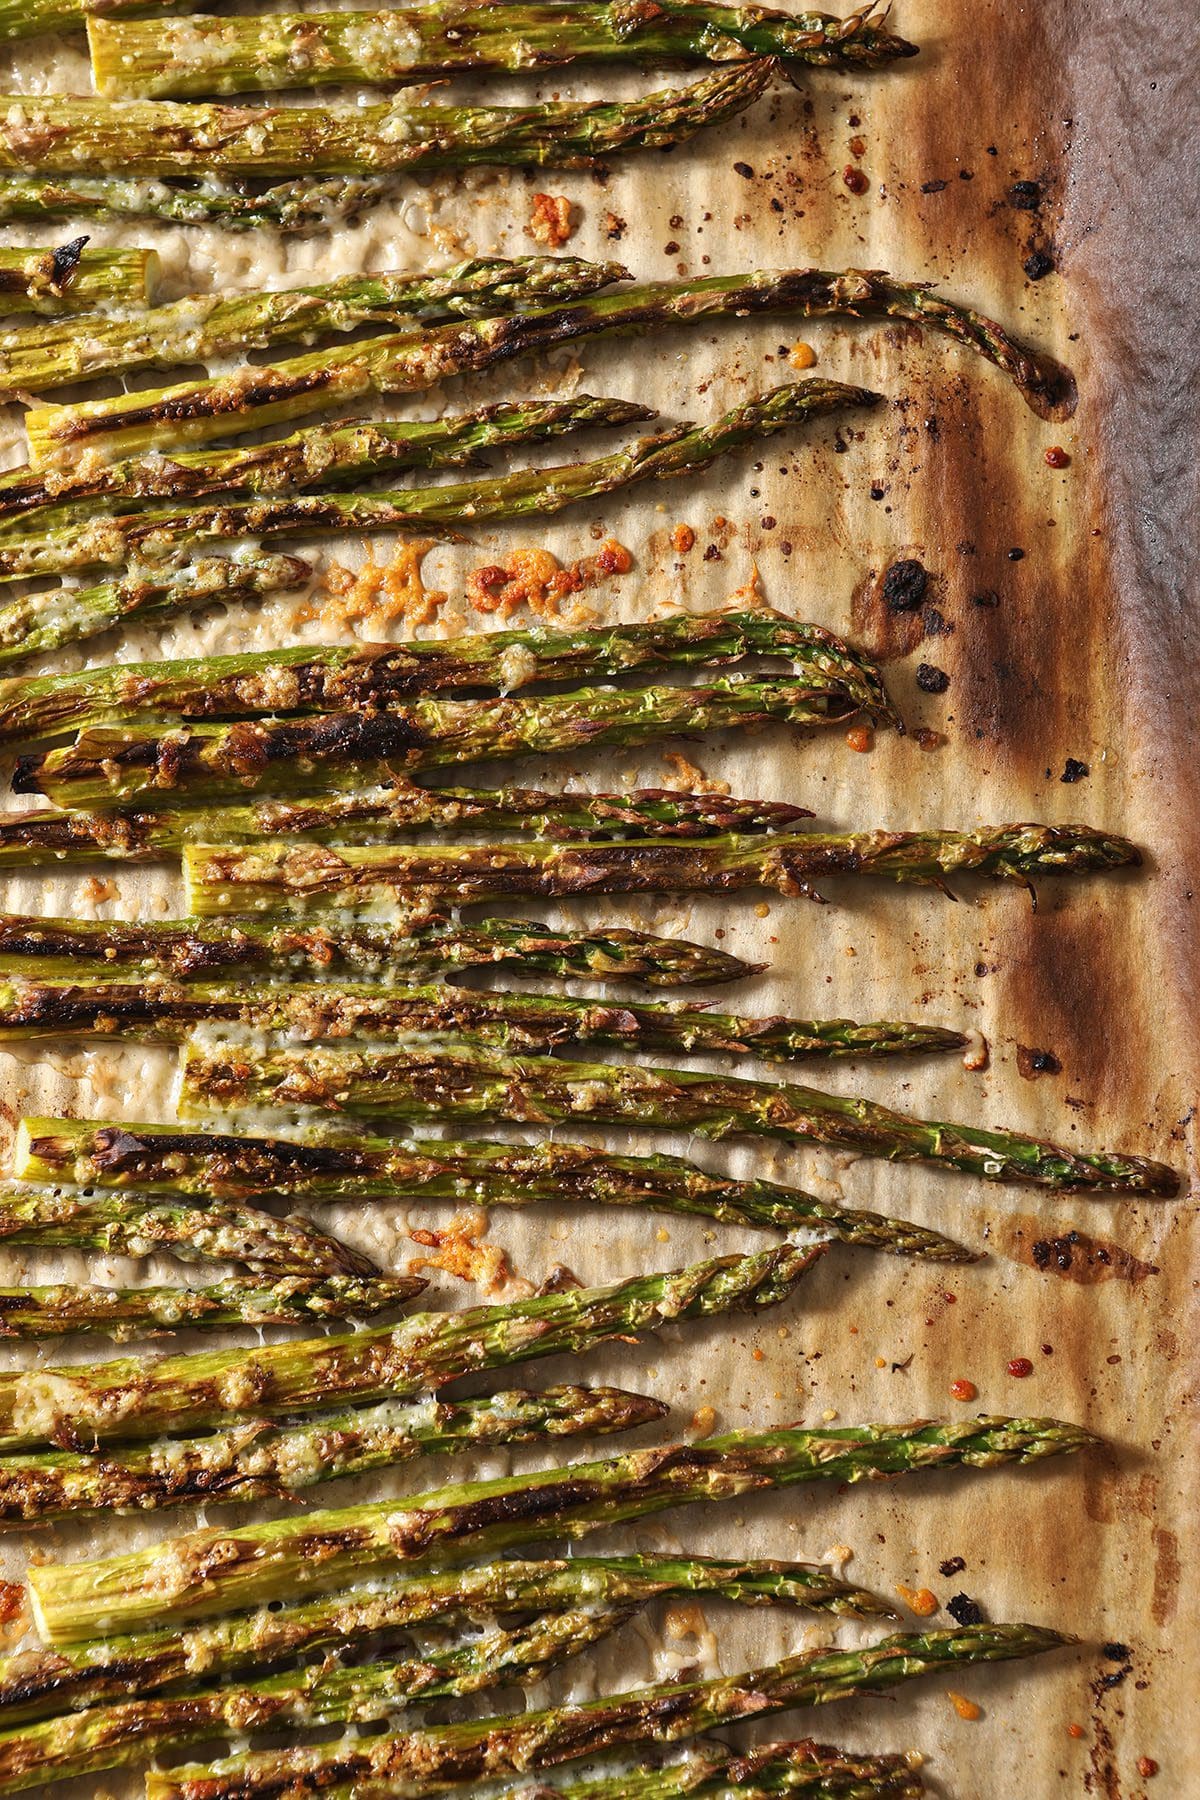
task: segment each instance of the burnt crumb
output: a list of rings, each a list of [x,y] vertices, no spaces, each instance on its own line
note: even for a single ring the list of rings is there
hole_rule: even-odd
[[[1034,249],[1024,261],[1023,268],[1026,275],[1031,281],[1038,281],[1054,270],[1055,264],[1051,255],[1043,249]]]
[[[922,183],[920,191],[924,194],[934,194],[944,191],[948,184],[943,180],[938,179]]]
[[[56,248],[52,254],[50,283],[53,291],[60,293],[65,291],[77,274],[83,250],[90,238],[83,235]]]
[[[907,1372],[913,1361],[915,1353],[911,1353],[902,1361],[893,1361],[891,1364],[891,1373]]]
[[[945,693],[950,684],[950,677],[944,670],[927,663],[921,663],[916,670],[916,681],[919,688],[924,692],[935,695]]]
[[[606,237],[611,241],[619,241],[625,234],[627,230],[627,222],[613,211],[606,211],[603,216],[603,226]]]
[[[885,497],[887,489],[877,484],[873,484],[869,490],[869,498],[873,501],[880,501]]]
[[[903,559],[892,564],[885,573],[882,585],[883,598],[891,611],[901,613],[914,611],[920,608],[927,592],[928,576],[924,567],[917,559]],[[872,488],[872,498],[877,496]]]
[[[1090,772],[1089,765],[1077,759],[1068,757],[1066,760],[1063,773],[1060,778],[1060,782],[1066,784],[1073,784],[1087,777]]]
[[[1018,562],[1024,559],[1026,554],[1025,550],[1018,547],[1014,547],[1009,550],[1007,554],[1009,560],[1013,562]]]
[[[738,161],[733,164],[734,172],[745,179],[753,179],[755,172],[753,167],[744,161]]]
[[[960,1593],[953,1596],[946,1604],[946,1610],[959,1626],[982,1624],[985,1617],[983,1609],[975,1599],[964,1593]]]
[[[1127,1677],[1131,1672],[1131,1667],[1127,1665],[1100,1677],[1096,1685],[1100,1691],[1112,1690],[1122,1685]]]
[[[949,1577],[966,1569],[966,1560],[961,1556],[956,1556],[943,1561],[939,1566],[939,1572],[944,1577]]]
[[[971,596],[971,604],[976,607],[991,609],[997,608],[1000,604],[1000,596],[993,588],[979,591]]]
[[[1077,1232],[1073,1231],[1061,1237],[1037,1241],[1031,1247],[1031,1259],[1037,1269],[1044,1270],[1055,1267],[1063,1273],[1071,1269],[1074,1258],[1074,1250],[1081,1240]]]
[[[924,628],[926,636],[945,636],[952,635],[956,629],[954,623],[946,619],[939,609],[930,607],[924,616]]]
[[[1062,1067],[1060,1060],[1051,1051],[1018,1045],[1017,1050],[1018,1071],[1024,1079],[1034,1079],[1041,1075],[1061,1073]]]
[[[1035,212],[1039,209],[1042,199],[1042,188],[1040,183],[1032,180],[1019,180],[1008,189],[1009,204],[1017,211]]]
[[[974,178],[974,172],[969,170],[959,170],[959,179],[964,182],[971,182]]]
[[[1118,1662],[1129,1660],[1131,1653],[1129,1648],[1126,1644],[1116,1641],[1109,1641],[1102,1645],[1102,1654],[1107,1660]]]

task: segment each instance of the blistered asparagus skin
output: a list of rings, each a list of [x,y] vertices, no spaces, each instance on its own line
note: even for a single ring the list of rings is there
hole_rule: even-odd
[[[513,1389],[477,1400],[394,1402],[315,1415],[299,1423],[272,1426],[251,1420],[195,1439],[173,1437],[142,1445],[110,1445],[101,1452],[51,1450],[0,1458],[0,1524],[12,1525],[101,1511],[139,1513],[184,1504],[216,1504],[303,1496],[315,1484],[394,1466],[420,1456],[629,1430],[662,1417],[669,1409],[661,1403],[614,1388],[554,1387],[537,1393]]]
[[[354,1277],[319,1278],[291,1276],[256,1282],[230,1279],[208,1287],[144,1287],[120,1289],[74,1284],[0,1289],[0,1336],[34,1339],[78,1331],[100,1333],[116,1341],[127,1341],[181,1330],[366,1318],[396,1308],[425,1289],[427,1281],[411,1277],[365,1279]]]
[[[765,608],[675,614],[639,623],[572,629],[541,624],[438,639],[328,646],[306,645],[221,656],[129,664],[72,674],[0,682],[0,742],[15,745],[96,725],[130,723],[144,714],[190,720],[373,710],[424,695],[495,690],[511,693],[537,683],[592,682],[633,673],[722,668],[748,657],[781,658],[814,686],[828,685],[862,693],[864,706],[885,718],[893,717],[877,666],[826,629]],[[248,456],[275,450],[269,443],[244,453]],[[176,460],[158,459],[169,469]]]
[[[47,1564],[30,1569],[31,1596],[42,1635],[56,1646],[105,1633],[182,1623],[333,1588],[415,1563],[431,1568],[553,1537],[575,1537],[683,1504],[741,1497],[811,1480],[870,1481],[882,1475],[955,1466],[989,1469],[1078,1451],[1097,1441],[1082,1428],[1055,1420],[986,1418],[945,1424],[873,1425],[730,1435],[697,1443],[634,1451],[608,1460],[447,1488],[430,1493],[245,1526],[235,1531],[212,1527],[139,1551],[101,1561]]]
[[[611,843],[382,846],[190,845],[183,850],[189,910],[200,916],[276,909],[334,921],[341,910],[402,902],[412,906],[621,893],[731,893],[766,887],[787,896],[820,897],[813,884],[828,877],[867,876],[916,885],[945,887],[956,875],[1016,882],[1028,888],[1042,876],[1087,874],[1140,865],[1140,851],[1128,840],[1077,825],[1053,826],[1029,823],[986,827],[970,832],[779,833],[767,838],[736,835],[683,845],[649,839]]]
[[[54,248],[0,248],[0,313],[80,314],[115,306],[148,307],[158,277],[158,258],[152,250],[85,249],[89,238],[82,236]]]
[[[950,1167],[977,1178],[1099,1193],[1174,1195],[1180,1182],[1176,1172],[1154,1160],[1111,1152],[1076,1152],[1015,1133],[913,1117],[861,1098],[828,1094],[809,1087],[659,1067],[573,1062],[552,1057],[510,1056],[468,1044],[436,1045],[415,1040],[400,1050],[351,1050],[331,1045],[267,1048],[249,1041],[209,1046],[194,1042],[185,1049],[181,1117],[260,1106],[333,1110],[352,1118],[389,1121],[476,1119],[629,1125],[692,1133],[715,1141],[744,1135],[822,1144],[853,1155]]]
[[[648,481],[695,477],[722,457],[813,419],[877,404],[882,396],[848,384],[814,380],[781,385],[727,413],[712,426],[680,426],[637,441],[628,448],[592,461],[536,467],[444,485],[347,493],[337,490],[249,499],[218,499],[209,504],[141,504],[136,510],[81,517],[71,503],[25,514],[0,539],[0,575],[6,578],[122,564],[132,557],[178,554],[182,547],[213,541],[332,533],[471,528],[490,520],[551,516],[565,508]]]
[[[23,1119],[18,1126],[13,1154],[15,1171],[28,1181],[72,1180],[89,1185],[236,1199],[267,1192],[312,1203],[390,1198],[452,1199],[460,1205],[521,1206],[545,1201],[630,1206],[716,1218],[724,1222],[785,1231],[814,1228],[851,1244],[938,1262],[971,1262],[977,1254],[948,1238],[905,1221],[845,1207],[775,1183],[717,1176],[682,1158],[664,1155],[622,1156],[551,1139],[532,1145],[354,1137],[248,1138],[176,1127],[54,1119]]]
[[[785,1244],[753,1256],[721,1258],[607,1287],[585,1288],[453,1313],[413,1314],[398,1324],[347,1334],[146,1361],[130,1357],[56,1371],[48,1392],[46,1371],[0,1374],[0,1453],[35,1448],[51,1441],[64,1419],[81,1441],[147,1437],[239,1422],[251,1395],[256,1419],[266,1419],[327,1408],[333,1404],[410,1398],[431,1392],[469,1372],[506,1367],[558,1353],[580,1354],[616,1336],[652,1331],[677,1320],[773,1306],[788,1297],[822,1252]]]
[[[32,462],[39,468],[72,463],[81,447],[95,437],[112,457],[235,435],[376,395],[426,389],[451,376],[487,369],[507,360],[577,339],[762,313],[789,313],[807,317],[892,318],[937,330],[997,365],[1039,415],[1062,419],[1074,408],[1074,386],[1066,370],[1015,342],[994,320],[940,298],[932,289],[875,271],[798,270],[702,277],[625,289],[562,307],[383,336],[265,366],[247,367],[226,377],[182,383],[162,390],[63,407],[33,409],[25,416]],[[273,115],[255,107],[254,121]],[[5,130],[0,109],[0,158]]]
[[[578,61],[613,63],[731,62],[766,56],[794,66],[873,68],[916,54],[916,46],[883,29],[887,6],[864,8],[844,20],[809,11],[795,17],[768,8],[661,0],[640,11],[616,0],[546,0],[498,7],[475,0],[436,0],[398,12],[277,14],[265,17],[130,20],[90,17],[88,33],[96,92],[110,98],[184,98],[349,84],[391,86],[482,69],[528,74]]]
[[[168,974],[176,981],[204,980],[237,970],[266,976],[339,975],[366,978],[483,967],[608,982],[634,981],[661,988],[731,981],[756,973],[760,967],[708,946],[624,928],[586,932],[556,930],[533,921],[486,918],[470,925],[439,915],[423,915],[395,924],[350,923],[336,931],[252,918],[228,923],[209,920],[148,921],[78,920],[0,915],[0,969],[7,973],[76,974]]]
[[[290,341],[346,332],[365,324],[433,323],[573,300],[629,275],[619,263],[592,263],[577,258],[537,256],[517,259],[475,258],[435,271],[388,270],[297,287],[191,296],[154,309],[91,321],[85,333],[75,323],[28,326],[0,333],[0,396],[7,401],[22,390],[37,391],[145,367],[172,368]]]

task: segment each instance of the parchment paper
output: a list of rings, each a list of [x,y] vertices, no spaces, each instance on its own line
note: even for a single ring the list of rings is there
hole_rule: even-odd
[[[634,572],[586,598],[604,618],[719,603],[757,571],[772,604],[849,632],[889,659],[891,686],[911,725],[945,734],[940,749],[882,734],[866,756],[832,733],[799,743],[780,734],[686,747],[689,760],[736,791],[802,801],[835,826],[966,826],[1015,818],[1082,819],[1132,834],[1150,853],[1140,876],[1042,886],[1036,917],[1019,889],[941,896],[831,883],[829,908],[798,901],[607,903],[569,914],[686,931],[773,966],[729,999],[750,1010],[926,1017],[980,1031],[991,1049],[983,1073],[949,1063],[818,1071],[812,1079],[914,1109],[1160,1155],[1191,1171],[1195,1098],[1195,594],[1188,565],[1195,462],[1195,178],[1177,151],[1195,114],[1185,6],[1136,15],[1114,3],[899,0],[895,25],[924,46],[919,61],[877,78],[815,77],[681,153],[620,163],[607,175],[490,175],[415,184],[396,206],[323,238],[285,241],[123,225],[90,227],[95,242],[158,244],[172,293],[444,261],[461,252],[521,251],[535,190],[570,195],[582,213],[572,252],[621,256],[639,277],[800,264],[879,266],[938,281],[1073,363],[1083,399],[1070,426],[1042,425],[987,366],[914,333],[761,319],[635,343],[594,344],[430,398],[429,411],[505,395],[583,389],[651,400],[667,418],[706,416],[795,373],[786,354],[801,339],[817,349],[816,374],[866,381],[890,397],[876,416],[777,442],[704,478],[573,513],[550,528],[497,529],[427,561],[428,584],[456,589],[465,571],[535,544],[571,561],[611,534],[634,553]],[[621,1543],[790,1556],[850,1548],[849,1575],[890,1594],[899,1585],[972,1595],[993,1619],[1031,1618],[1081,1635],[1079,1652],[954,1679],[984,1716],[961,1721],[939,1680],[819,1716],[820,1734],[857,1747],[919,1747],[942,1794],[1182,1796],[1199,1781],[1188,1725],[1196,1677],[1193,1208],[1046,1198],[923,1171],[753,1148],[720,1150],[661,1141],[712,1166],[768,1172],[987,1244],[988,1261],[958,1272],[836,1251],[781,1312],[529,1374],[533,1384],[574,1376],[647,1387],[675,1405],[664,1436],[712,1417],[716,1428],[960,1413],[948,1384],[969,1377],[986,1411],[1061,1414],[1104,1432],[1112,1452],[1026,1471],[793,1494],[667,1518],[623,1535]],[[526,1697],[586,1694],[687,1668],[734,1671],[828,1635],[799,1616],[707,1606],[661,1613]],[[683,1221],[541,1212],[492,1215],[489,1234],[533,1284],[561,1261],[589,1282],[762,1240]],[[29,1110],[170,1119],[170,1058],[150,1051],[65,1049],[0,1059],[6,1122]],[[347,635],[285,600],[251,617],[190,619],[61,655],[54,666]],[[5,879],[4,909],[160,916],[182,904],[167,873],[115,872],[116,897],[97,901],[82,873]],[[189,1527],[197,1513],[7,1538],[4,1573],[38,1557],[107,1553]],[[448,1221],[445,1209],[372,1207],[326,1215],[334,1227],[399,1267],[414,1251],[407,1230]],[[501,1456],[438,1462],[318,1492],[326,1505],[522,1465]],[[878,591],[883,569],[904,554],[929,567],[940,623],[889,616]],[[80,60],[17,52],[9,85],[85,90]],[[578,770],[584,781],[678,778],[654,751]],[[50,1279],[83,1266],[8,1253],[3,1281]],[[1032,1244],[1075,1232],[1070,1275],[1032,1267]],[[1023,1079],[1017,1047],[1050,1051],[1062,1071]],[[542,92],[587,94],[617,84],[588,75],[547,81]],[[916,689],[921,660],[950,674],[944,697]],[[140,1791],[117,1777],[76,1784],[79,1795]],[[436,1304],[469,1304],[473,1291],[441,1276]],[[801,1736],[814,1719],[795,1713],[758,1734]],[[1013,207],[1016,181],[1040,183],[1038,211]],[[41,1352],[41,1361],[96,1354],[79,1340]],[[1056,266],[1035,283],[1022,266],[1035,250]],[[696,530],[691,552],[672,549],[676,523]],[[848,165],[870,178],[860,197],[842,179]],[[90,1266],[94,1279],[131,1277],[116,1263]],[[1049,446],[1069,452],[1065,472],[1046,466]],[[1005,1372],[1015,1356],[1034,1363],[1024,1381]],[[523,768],[551,784],[577,771]],[[1090,772],[1064,784],[1067,757]]]

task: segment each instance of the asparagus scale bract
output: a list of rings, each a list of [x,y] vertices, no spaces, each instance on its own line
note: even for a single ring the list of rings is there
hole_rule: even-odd
[[[143,1287],[123,1289],[67,1284],[0,1289],[0,1335],[35,1339],[76,1331],[98,1332],[120,1342],[176,1331],[242,1325],[256,1326],[365,1318],[394,1309],[426,1289],[427,1281],[412,1277],[367,1279],[345,1276],[321,1278],[291,1276],[264,1281],[227,1280],[209,1287]]]
[[[402,700],[428,694],[498,690],[509,694],[538,683],[594,681],[646,671],[722,668],[753,656],[782,659],[811,682],[863,693],[863,705],[887,718],[891,713],[878,669],[861,653],[822,627],[764,608],[673,614],[636,623],[574,629],[542,624],[406,642],[318,646],[306,645],[212,657],[126,664],[78,673],[0,681],[0,742],[12,744],[74,732],[93,725],[129,723],[144,715],[194,720],[385,709]],[[270,443],[245,452],[249,457],[275,449]],[[157,458],[168,469],[176,459]]]
[[[412,906],[621,893],[732,893],[757,888],[820,899],[813,883],[826,877],[865,876],[940,888],[959,875],[1017,882],[1029,888],[1042,876],[1092,873],[1141,864],[1141,853],[1130,841],[1082,826],[1048,826],[1030,823],[981,828],[971,832],[778,833],[766,838],[736,834],[684,845],[650,839],[612,843],[381,846],[286,845],[185,845],[183,859],[189,910],[198,916],[276,910],[335,918],[341,910],[402,903]]]
[[[619,0],[523,0],[497,7],[488,0],[431,0],[399,11],[346,13],[283,13],[259,17],[127,20],[92,16],[87,24],[96,93],[112,98],[192,98],[245,92],[355,84],[391,86],[481,69],[530,74],[577,61],[622,62],[729,62],[765,56],[793,65],[872,68],[918,53],[913,45],[883,29],[887,8],[868,4],[844,20],[812,12],[793,15],[760,7],[660,0],[639,6]]]
[[[788,1297],[822,1252],[786,1244],[753,1256],[717,1259],[607,1287],[584,1288],[455,1313],[414,1314],[397,1324],[340,1335],[146,1361],[132,1356],[81,1367],[0,1374],[0,1453],[55,1443],[66,1426],[79,1444],[115,1438],[145,1438],[240,1422],[249,1403],[260,1420],[347,1403],[410,1398],[429,1393],[468,1373],[508,1366],[560,1353],[577,1355],[613,1338],[651,1331],[678,1320],[774,1306]]]
[[[39,1628],[50,1644],[70,1643],[102,1633],[166,1626],[320,1592],[415,1563],[431,1569],[551,1537],[572,1538],[688,1503],[740,1498],[813,1480],[860,1481],[916,1470],[962,1466],[982,1470],[1078,1451],[1096,1441],[1084,1429],[1055,1420],[984,1418],[947,1424],[916,1423],[732,1434],[695,1443],[632,1451],[611,1459],[451,1487],[404,1498],[310,1513],[235,1529],[211,1527],[138,1551],[100,1561],[45,1564],[30,1569],[31,1596]]]
[[[235,1199],[269,1193],[313,1203],[388,1199],[453,1200],[463,1206],[520,1206],[544,1202],[635,1206],[712,1218],[745,1226],[791,1231],[811,1228],[851,1244],[939,1262],[970,1262],[976,1255],[950,1239],[909,1222],[853,1209],[769,1182],[717,1176],[684,1159],[667,1155],[619,1156],[586,1146],[547,1140],[535,1144],[402,1140],[333,1134],[288,1138],[241,1137],[174,1127],[46,1118],[20,1120],[13,1153],[15,1173],[30,1181],[70,1180],[90,1186]]]
[[[5,1726],[53,1713],[96,1706],[131,1693],[142,1695],[186,1683],[271,1666],[301,1656],[365,1647],[374,1639],[488,1615],[549,1614],[580,1608],[612,1609],[667,1598],[706,1596],[743,1606],[788,1605],[836,1616],[894,1616],[882,1599],[838,1580],[825,1565],[752,1559],[737,1562],[698,1556],[636,1555],[492,1561],[488,1564],[382,1577],[364,1586],[286,1606],[276,1605],[182,1627],[174,1626],[0,1657],[0,1725]]]
[[[197,1025],[220,1023],[314,1040],[371,1037],[389,1040],[417,1035],[464,1037],[504,1049],[549,1051],[563,1045],[597,1044],[634,1050],[750,1056],[778,1063],[804,1058],[874,1057],[951,1052],[965,1047],[963,1034],[942,1027],[908,1022],[744,1016],[681,1003],[614,1002],[535,992],[512,993],[442,985],[411,987],[322,982],[275,985],[150,982],[86,977],[61,984],[19,976],[0,980],[0,1041],[48,1036],[105,1036],[137,1041],[185,1043]]]
[[[694,477],[719,458],[810,419],[877,404],[882,396],[847,384],[816,380],[780,386],[732,410],[710,427],[682,426],[636,442],[631,448],[589,462],[551,465],[439,486],[348,494],[337,491],[176,506],[143,506],[138,511],[80,519],[70,505],[28,515],[0,541],[0,576],[16,576],[123,563],[132,556],[176,554],[181,546],[217,540],[337,533],[470,527],[491,520],[553,515],[566,507],[646,481]]]
[[[248,1038],[243,1042],[190,1043],[185,1050],[181,1117],[194,1119],[209,1110],[309,1107],[376,1121],[492,1119],[537,1123],[632,1125],[698,1135],[715,1141],[742,1136],[775,1138],[791,1144],[810,1142],[853,1154],[891,1161],[918,1161],[959,1170],[976,1178],[1103,1193],[1175,1194],[1180,1183],[1176,1172],[1150,1159],[1110,1152],[1079,1153],[1015,1133],[912,1117],[862,1098],[830,1094],[808,1087],[661,1067],[574,1062],[553,1057],[509,1056],[465,1043],[444,1045],[412,1040],[401,1049],[354,1050],[330,1045],[264,1047]]]
[[[996,323],[973,310],[944,300],[933,289],[876,271],[797,269],[703,277],[625,288],[566,306],[381,336],[268,365],[247,367],[227,376],[72,406],[32,409],[26,416],[31,460],[38,468],[73,463],[79,448],[95,438],[112,457],[235,435],[376,395],[426,389],[452,376],[490,368],[515,357],[594,336],[760,314],[895,319],[938,331],[997,365],[1039,415],[1060,419],[1074,408],[1074,388],[1070,376],[1050,359],[1023,348]],[[272,115],[258,107],[249,114],[262,132]],[[93,103],[41,101],[59,107]],[[314,109],[301,109],[300,117],[312,119]],[[6,131],[0,111],[0,148]]]
[[[402,1735],[237,1755],[214,1765],[186,1765],[147,1777],[147,1800],[296,1800],[302,1795],[352,1792],[356,1800],[411,1800],[503,1772],[522,1773],[580,1759],[620,1744],[679,1741],[714,1728],[792,1707],[826,1704],[934,1673],[944,1675],[978,1664],[1021,1658],[1060,1648],[1074,1641],[1049,1628],[1004,1623],[896,1635],[859,1649],[806,1651],[768,1667],[703,1682],[663,1683],[578,1705],[426,1728]]]
[[[623,1431],[660,1419],[669,1409],[658,1402],[614,1388],[557,1387],[536,1392],[509,1390],[482,1399],[397,1401],[314,1416],[301,1423],[273,1426],[252,1420],[193,1439],[173,1437],[144,1445],[114,1445],[94,1454],[81,1450],[51,1450],[0,1458],[0,1524],[15,1524],[98,1511],[137,1513],[183,1504],[208,1504],[297,1497],[318,1483],[391,1467],[419,1456]]]
[[[30,312],[49,314],[79,314],[118,305],[148,307],[158,278],[158,258],[152,250],[87,250],[88,237],[82,236],[54,248],[0,248],[0,315]]]
[[[397,924],[350,924],[338,931],[254,918],[232,922],[201,920],[126,922],[0,915],[0,971],[60,975],[167,974],[177,981],[205,980],[236,971],[267,976],[344,975],[367,978],[472,968],[501,969],[602,982],[638,982],[659,988],[725,982],[758,973],[760,968],[713,947],[624,928],[586,932],[556,930],[534,921],[485,918],[471,925],[437,914],[412,917]]]
[[[297,287],[192,296],[136,313],[96,320],[83,333],[76,324],[55,323],[0,332],[0,398],[10,399],[22,389],[35,391],[144,367],[172,368],[288,341],[347,332],[363,325],[446,321],[579,298],[629,275],[620,263],[591,263],[578,258],[537,256],[512,260],[481,256],[435,271],[388,270]]]

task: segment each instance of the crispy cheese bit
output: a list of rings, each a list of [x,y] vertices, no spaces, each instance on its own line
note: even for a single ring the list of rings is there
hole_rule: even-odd
[[[939,1603],[935,1595],[927,1588],[915,1590],[902,1583],[896,1586],[896,1591],[910,1611],[920,1617],[930,1617],[939,1610]]]
[[[571,238],[578,222],[578,211],[566,196],[538,193],[534,195],[532,214],[527,233],[540,246],[559,248]]]
[[[947,1690],[948,1696],[959,1718],[971,1722],[977,1721],[982,1715],[982,1710],[979,1705],[962,1694],[952,1690]]]

